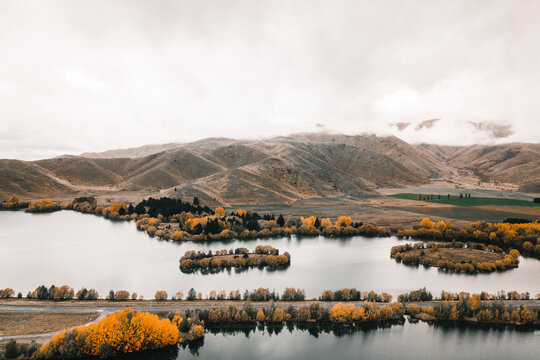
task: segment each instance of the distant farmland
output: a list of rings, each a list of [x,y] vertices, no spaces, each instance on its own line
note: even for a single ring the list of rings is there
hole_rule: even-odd
[[[453,205],[460,206],[480,206],[487,205],[510,206],[530,206],[528,207],[540,206],[540,203],[535,203],[531,201],[499,198],[483,197],[460,198],[459,196],[451,195],[449,200],[447,194],[440,194],[440,200],[439,198],[439,194],[428,194],[433,196],[433,200],[418,200],[420,201]],[[389,195],[389,197],[412,200],[417,200],[417,194],[409,193],[397,194]]]

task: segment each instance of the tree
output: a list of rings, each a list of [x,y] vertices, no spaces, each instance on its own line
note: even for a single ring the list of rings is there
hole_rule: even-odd
[[[193,200],[193,202],[192,202],[194,206],[199,206],[200,202],[199,204],[199,200],[198,197],[194,197]]]
[[[32,293],[32,297],[41,300],[46,300],[50,298],[50,293],[48,289],[43,285],[42,285],[35,289],[35,290],[33,294]]]
[[[61,286],[53,288],[50,292],[50,297],[54,300],[58,301],[59,300],[68,300],[73,298],[74,296],[74,290],[70,287],[66,285]]]
[[[191,301],[193,301],[197,299],[197,292],[193,289],[195,288],[191,288],[188,293],[186,300]]]
[[[82,288],[77,292],[76,297],[79,300],[86,300],[88,292],[86,288]]]
[[[99,299],[99,295],[97,291],[94,289],[89,289],[86,298],[88,300],[95,300]]]
[[[349,217],[344,216],[340,216],[336,222],[336,227],[343,227],[350,226],[352,222],[352,219]]]
[[[280,308],[279,307],[275,309],[274,312],[272,319],[273,322],[275,322],[279,323],[283,322],[284,318],[284,311]]]
[[[136,213],[139,215],[142,215],[146,213],[146,209],[143,203],[139,203],[135,206],[134,211]]]
[[[118,301],[125,301],[129,299],[130,298],[130,294],[128,291],[124,290],[120,290],[116,292],[115,291],[113,300]]]
[[[163,301],[167,300],[168,296],[167,292],[162,290],[160,291],[156,291],[155,296],[155,300],[158,301]]]
[[[332,225],[332,223],[330,219],[328,218],[326,218],[321,220],[321,227],[327,228],[325,227],[331,227]]]
[[[282,214],[280,214],[276,222],[277,222],[277,224],[281,227],[283,227],[285,223],[285,222],[284,218]]]
[[[15,293],[16,292],[12,289],[10,288],[6,288],[2,290],[0,290],[0,298],[8,298],[12,297]]]
[[[178,342],[179,332],[178,327],[167,319],[161,320],[157,315],[126,309],[107,316],[98,322],[55,335],[50,341],[41,348],[41,354],[45,359],[56,358],[76,358],[92,356],[102,356],[121,353],[130,353],[138,351],[155,349],[173,345]]]
[[[192,341],[199,338],[204,337],[204,330],[203,326],[199,325],[195,325],[191,327],[191,328],[188,335],[188,339]]]

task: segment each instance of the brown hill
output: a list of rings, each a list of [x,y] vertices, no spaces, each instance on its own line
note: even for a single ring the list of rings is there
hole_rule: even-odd
[[[109,150],[102,152],[93,152],[83,153],[79,155],[80,157],[89,158],[107,159],[114,158],[132,158],[149,156],[150,155],[179,147],[182,144],[175,143],[166,144],[146,145],[134,148],[120,149]]]
[[[347,195],[355,196],[375,193],[377,188],[419,185],[437,179],[455,176],[459,167],[474,168],[479,175],[503,181],[520,183],[525,189],[538,187],[539,152],[538,145],[526,144],[512,144],[489,147],[439,147],[431,145],[413,146],[395,137],[355,136],[320,134],[297,134],[292,136],[253,141],[213,138],[185,144],[166,144],[163,152],[159,145],[78,156],[67,156],[31,162],[12,160],[0,160],[0,193],[24,196],[39,196],[77,191],[161,191],[162,195],[190,198],[197,195],[201,200],[212,200],[225,204],[255,204],[288,203],[301,199]],[[519,176],[514,172],[519,169]]]
[[[493,145],[476,145],[464,147],[454,147],[425,144],[419,145],[418,148],[422,149],[437,157],[453,168],[470,171],[479,177],[482,181],[496,181],[504,183],[509,183],[518,185],[521,191],[538,193],[540,190],[540,144],[514,143],[509,144]]]

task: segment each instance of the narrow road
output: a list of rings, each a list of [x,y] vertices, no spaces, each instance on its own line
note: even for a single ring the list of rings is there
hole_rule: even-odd
[[[151,300],[133,301],[108,301],[104,300],[90,301],[76,301],[76,300],[60,302],[48,301],[11,299],[0,301],[0,311],[10,313],[86,313],[97,312],[112,313],[126,308],[130,308],[136,310],[150,312],[171,312],[190,309],[197,310],[211,309],[217,307],[230,306],[241,307],[249,305],[257,309],[264,307],[268,307],[274,304],[282,308],[286,308],[290,306],[298,307],[317,303],[326,308],[330,308],[338,303],[338,301],[316,301],[312,300],[300,301],[278,301],[274,302],[270,301],[265,302],[220,300],[173,301],[171,300],[159,302]],[[503,303],[506,305],[519,306],[527,306],[530,308],[536,308],[540,307],[540,300],[528,300],[502,301],[489,300],[481,302],[484,304]],[[421,307],[437,306],[442,301],[425,301],[423,302],[409,302],[404,304],[415,304]],[[342,303],[351,304],[358,306],[364,305],[367,302],[361,301],[342,301]],[[388,303],[374,303],[381,308]]]

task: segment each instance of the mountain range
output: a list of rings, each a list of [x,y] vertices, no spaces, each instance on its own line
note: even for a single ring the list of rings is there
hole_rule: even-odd
[[[197,196],[202,200],[211,199],[223,204],[286,204],[300,199],[346,195],[357,196],[376,194],[378,189],[421,185],[442,179],[458,179],[465,173],[474,175],[479,181],[514,184],[520,191],[540,193],[540,144],[515,143],[489,146],[479,145],[457,147],[428,144],[411,145],[394,136],[380,137],[372,135],[353,136],[321,133],[307,133],[261,140],[237,140],[225,138],[210,138],[189,143],[176,143],[107,151],[99,153],[85,153],[78,156],[67,155],[38,161],[0,160],[0,196],[13,195],[33,197],[52,194],[100,191],[160,191],[161,195],[187,198]]]

